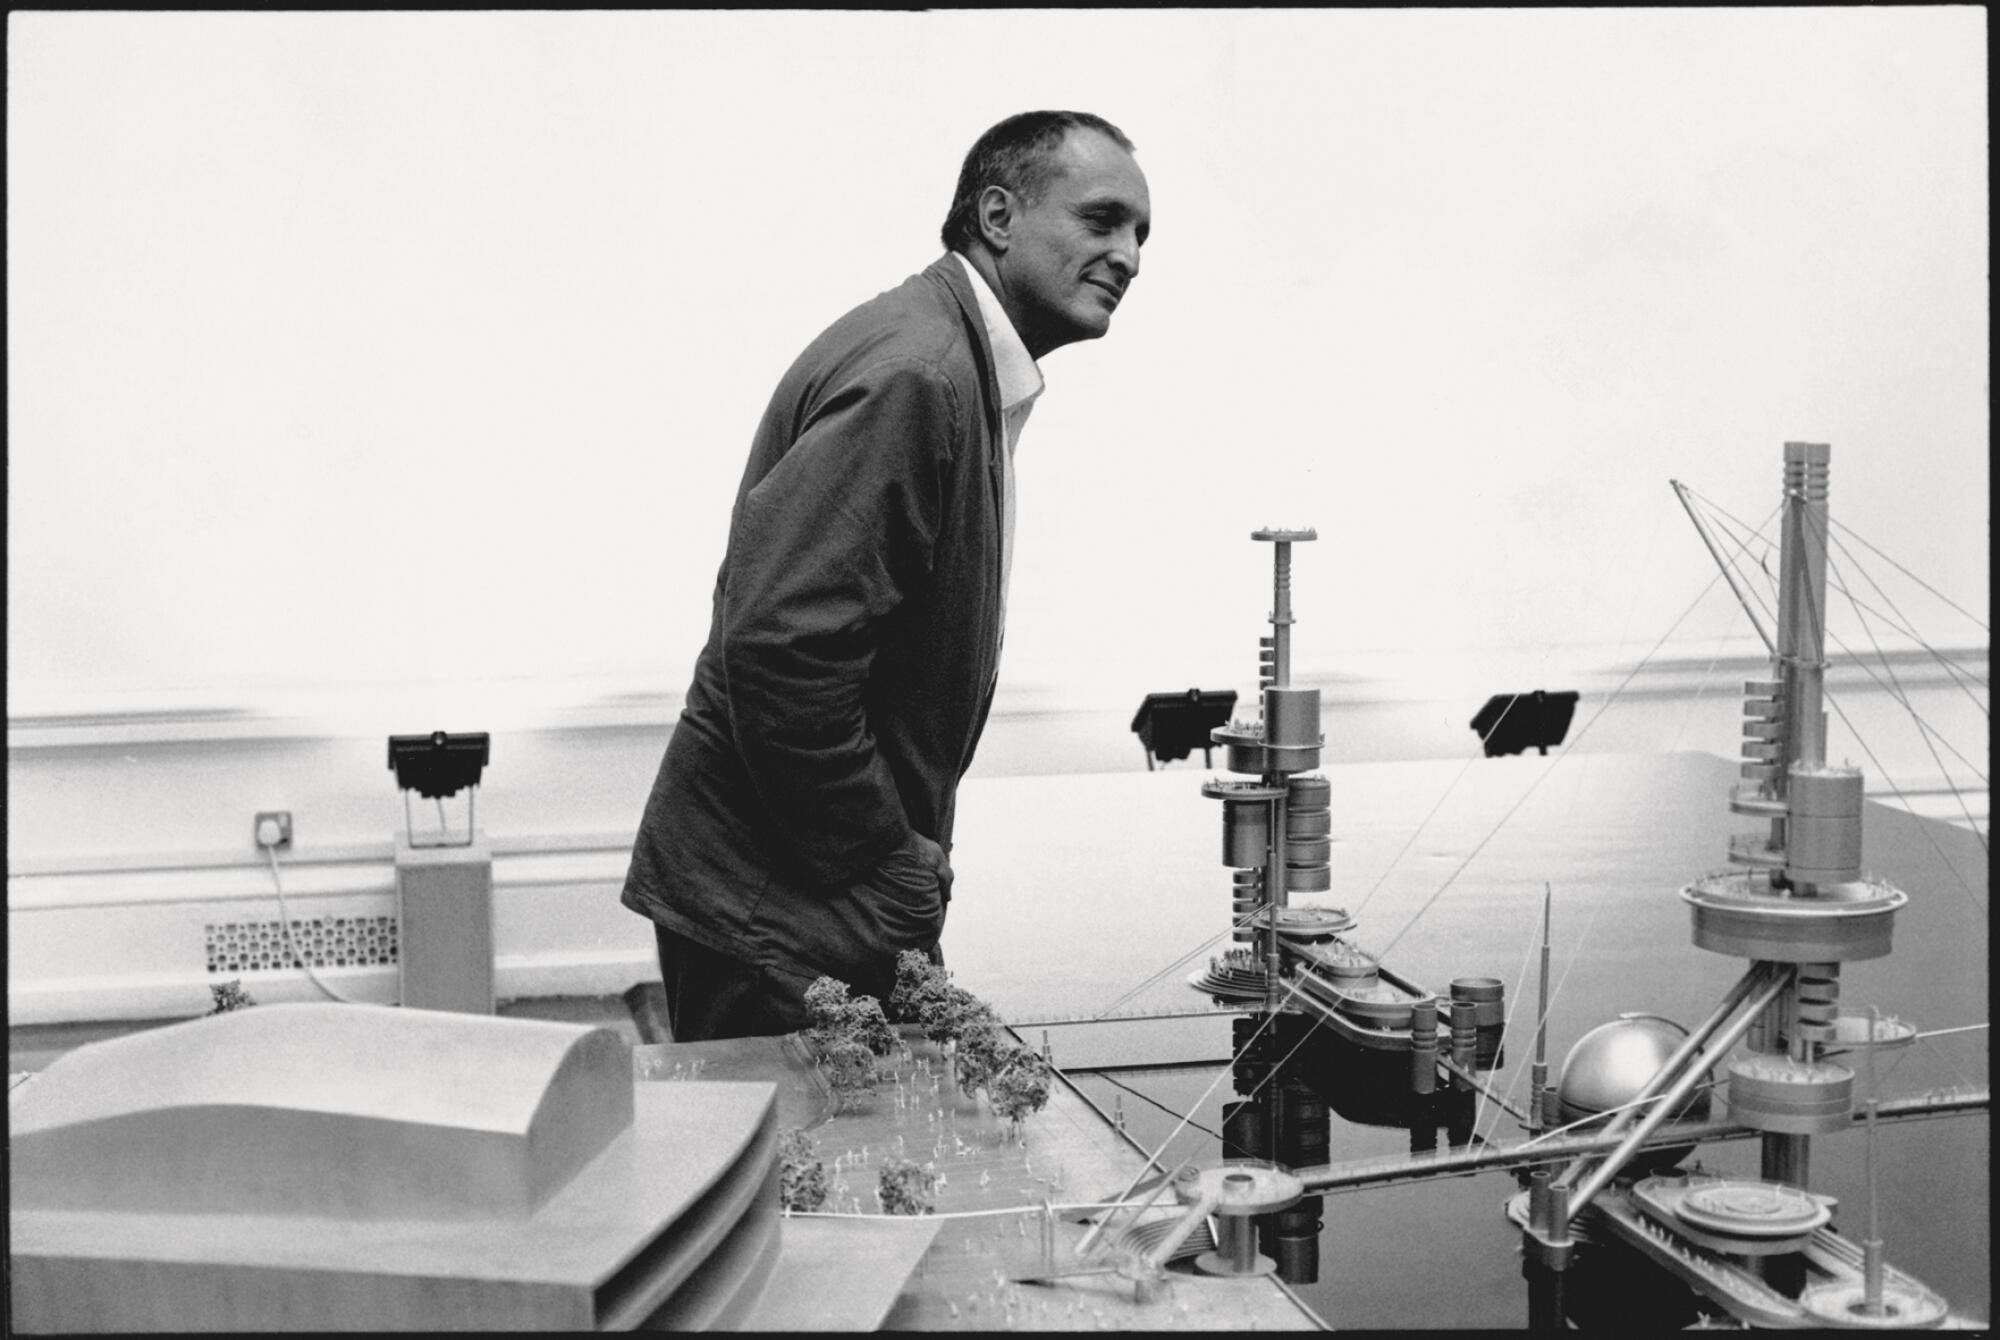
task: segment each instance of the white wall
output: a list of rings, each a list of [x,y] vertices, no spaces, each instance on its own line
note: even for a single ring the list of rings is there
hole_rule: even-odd
[[[1296,553],[1294,672],[1327,693],[1328,761],[1449,756],[1477,749],[1465,721],[1490,692],[1565,686],[1601,703],[1646,656],[1631,714],[1596,727],[1591,748],[1734,751],[1741,657],[1759,651],[1667,485],[1677,477],[1751,524],[1775,507],[1786,438],[1834,443],[1834,517],[1970,611],[1988,602],[1986,40],[1976,8],[1839,10],[763,13],[27,13],[8,16],[8,433],[9,1003],[18,1019],[190,1013],[207,999],[202,937],[217,918],[272,916],[251,811],[292,809],[300,914],[380,915],[397,803],[382,738],[438,728],[494,732],[479,816],[498,848],[502,991],[610,990],[651,972],[646,925],[614,904],[629,839],[706,624],[709,590],[748,436],[781,369],[835,315],[929,262],[962,153],[988,124],[1031,106],[1096,110],[1135,138],[1156,207],[1143,273],[1106,340],[1057,352],[1019,460],[1022,510],[1002,695],[979,765],[988,776],[1141,766],[1125,721],[1142,692],[1198,685],[1252,694],[1270,594],[1258,525],[1315,524],[1322,540]],[[1987,632],[1857,546],[1885,588],[1853,587],[1985,676]],[[1974,772],[1907,724],[1869,783],[1933,787]],[[1956,739],[1979,737],[1985,710],[1935,668],[1902,668]],[[1913,638],[1837,603],[1830,622],[1852,649]],[[1871,727],[1902,690],[1848,670]]]
[[[1185,682],[1251,687],[1269,555],[1244,537],[1262,523],[1316,524],[1323,540],[1299,555],[1297,664],[1307,673],[1374,664],[1495,687],[1524,652],[1547,677],[1643,654],[1713,574],[1666,482],[1678,476],[1752,522],[1769,512],[1787,437],[1835,443],[1835,516],[1972,610],[1987,601],[1985,15],[1976,8],[1821,11],[13,14],[9,48],[9,714],[291,703],[364,730],[425,729],[685,684],[747,436],[782,365],[828,319],[927,262],[960,156],[981,128],[1025,106],[1080,106],[1111,116],[1137,140],[1157,213],[1143,274],[1108,340],[1059,352],[1022,454],[1022,525],[1006,680],[1039,703],[1109,703]],[[1681,646],[1705,655],[1716,629],[1689,627]]]

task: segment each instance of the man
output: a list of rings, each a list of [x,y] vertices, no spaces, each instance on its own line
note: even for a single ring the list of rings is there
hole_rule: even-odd
[[[1012,451],[1042,382],[1036,360],[1066,343],[1102,336],[1138,267],[1151,216],[1146,183],[1122,131],[1088,113],[1030,112],[999,123],[968,153],[942,234],[948,252],[923,271],[842,317],[806,349],[780,381],[754,437],[715,591],[711,629],[641,823],[622,902],[655,922],[670,1025],[677,1041],[783,1033],[805,1026],[803,990],[822,974],[886,1000],[901,950],[937,951],[952,879],[948,860],[956,791],[984,725],[997,673],[1014,520]]]

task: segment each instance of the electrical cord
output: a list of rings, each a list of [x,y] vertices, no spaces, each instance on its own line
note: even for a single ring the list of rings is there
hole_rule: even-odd
[[[284,894],[277,856],[275,842],[263,844],[269,861],[278,903],[282,930],[287,950],[317,988],[333,1000],[344,1004],[360,1004],[367,1003],[342,995],[319,977],[304,954],[300,951],[293,933]]]

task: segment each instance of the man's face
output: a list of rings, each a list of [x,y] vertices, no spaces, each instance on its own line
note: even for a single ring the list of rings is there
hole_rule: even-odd
[[[1140,249],[1150,229],[1150,201],[1145,178],[1133,157],[1100,131],[1072,129],[1055,155],[1056,169],[1041,199],[1030,205],[1016,198],[1006,250],[995,257],[1001,301],[1030,354],[1036,358],[1063,344],[1103,336],[1109,329],[1111,315],[1140,268]]]

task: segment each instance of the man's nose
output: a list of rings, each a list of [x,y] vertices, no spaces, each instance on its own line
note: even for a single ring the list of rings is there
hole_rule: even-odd
[[[1115,239],[1108,261],[1128,282],[1139,273],[1141,248],[1135,230],[1127,229],[1120,232]]]

